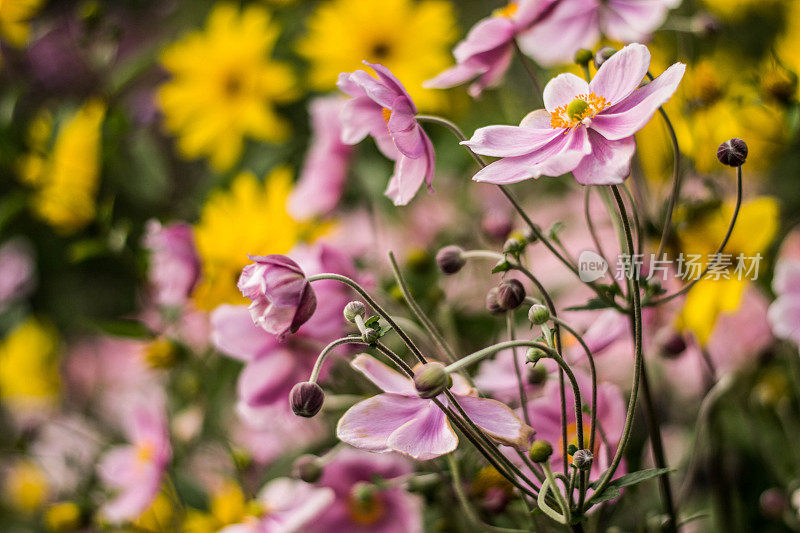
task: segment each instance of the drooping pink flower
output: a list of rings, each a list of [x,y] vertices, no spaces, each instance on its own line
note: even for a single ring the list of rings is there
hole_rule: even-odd
[[[359,143],[368,135],[372,136],[381,152],[388,158],[395,161],[395,168],[385,193],[396,205],[407,205],[424,181],[431,192],[435,166],[435,156],[432,143],[416,120],[417,108],[401,82],[385,66],[364,62],[377,73],[377,79],[363,70],[340,74],[337,87],[352,98],[345,103],[340,116],[342,123],[342,142],[352,145]]]
[[[334,489],[335,500],[308,528],[309,533],[421,533],[423,529],[422,511],[423,502],[420,496],[407,492],[401,483],[379,483],[383,481],[402,481],[403,477],[411,475],[414,471],[408,461],[394,454],[377,455],[348,448],[338,452],[325,466],[319,484]]]
[[[796,344],[800,345],[800,260],[789,258],[782,258],[776,265],[773,281],[773,289],[778,297],[769,307],[768,318],[773,332],[778,337],[790,340]]]
[[[562,74],[551,80],[545,88],[543,98],[546,109],[535,110],[524,118],[519,126],[489,126],[477,130],[471,139],[462,143],[479,154],[502,158],[478,172],[473,180],[505,185],[542,176],[556,176],[572,172],[578,182],[584,185],[621,184],[629,173],[631,159],[635,150],[634,134],[646,125],[657,109],[671,97],[683,76],[685,65],[677,62],[649,84],[638,88],[650,65],[650,53],[644,45],[632,44],[623,48],[602,65],[590,83],[572,74]]]
[[[0,310],[4,309],[12,302],[25,296],[32,290],[35,283],[35,264],[33,258],[33,252],[30,245],[22,239],[13,239],[3,244],[0,248]]]
[[[249,309],[253,322],[268,332],[281,338],[288,333],[295,333],[314,313],[317,303],[316,296],[302,269],[289,257],[281,255],[270,255],[266,256],[249,256],[254,262],[244,268],[238,282],[238,287],[244,296],[251,300]]]
[[[243,523],[228,526],[222,529],[219,533],[290,533],[307,531],[310,526],[333,502],[335,498],[334,491],[327,487],[316,487],[302,481],[285,478],[278,478],[271,481],[261,489],[256,499],[262,506],[265,511],[260,517],[250,517]]]
[[[553,5],[559,3],[555,0],[512,0],[506,7],[496,10],[493,16],[481,20],[471,29],[466,38],[455,47],[453,51],[457,64],[432,79],[425,82],[424,86],[430,88],[450,88],[478,78],[469,88],[470,95],[477,98],[484,89],[496,86],[506,72],[512,60],[514,49],[513,41],[522,32],[526,30],[539,19],[545,16]]]
[[[343,441],[356,447],[375,452],[397,452],[418,460],[428,460],[453,451],[459,442],[444,413],[432,400],[420,398],[412,381],[370,356],[361,353],[350,364],[361,372],[381,389],[383,393],[358,403],[344,414],[337,425],[337,436]],[[524,447],[527,443],[531,430],[508,407],[495,400],[477,397],[477,393],[461,376],[452,375],[453,385],[450,389],[464,410],[476,424],[494,439],[506,445]],[[442,394],[438,398],[442,403],[447,404],[447,398]]]
[[[544,66],[571,62],[576,51],[582,48],[592,48],[599,42],[601,34],[613,40],[627,43],[643,41],[664,22],[669,9],[676,7],[680,4],[680,0],[557,0],[551,10],[517,38],[522,50]]]
[[[288,208],[291,215],[298,220],[305,220],[313,217],[326,215],[336,207],[343,193],[352,147],[342,142],[342,127],[339,118],[346,99],[338,96],[314,98],[309,106],[311,116],[312,134],[311,146],[308,152],[301,175],[289,199]]]
[[[126,434],[130,444],[114,447],[103,456],[97,468],[101,481],[117,495],[102,506],[101,513],[106,520],[113,523],[119,523],[136,518],[147,509],[159,491],[163,474],[171,457],[171,450],[163,401],[160,397],[141,399],[131,406],[126,418]]]
[[[147,223],[144,244],[150,253],[149,280],[154,292],[154,300],[157,305],[176,307],[186,302],[199,276],[200,270],[200,262],[197,255],[191,226],[184,223],[174,223],[163,227],[157,220],[152,220]]]

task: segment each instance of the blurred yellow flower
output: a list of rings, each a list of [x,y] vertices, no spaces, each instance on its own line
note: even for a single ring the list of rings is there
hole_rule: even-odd
[[[56,331],[52,326],[44,324],[32,318],[22,323],[12,330],[0,344],[0,398],[18,408],[46,406],[54,402],[59,392],[60,381],[57,355],[58,339]]]
[[[72,502],[59,502],[48,507],[44,515],[44,521],[48,531],[59,532],[75,531],[79,527],[81,511],[78,505]]]
[[[137,519],[132,522],[133,528],[130,533],[146,531],[153,533],[173,533],[176,529],[177,514],[174,503],[178,501],[178,497],[172,488],[163,487],[151,504]]]
[[[204,512],[192,509],[188,511],[182,527],[183,533],[213,533],[228,525],[239,523],[252,513],[253,504],[248,502],[240,487],[234,481],[227,481],[212,495],[209,507],[209,512]]]
[[[249,263],[248,254],[262,255],[289,252],[299,241],[315,238],[323,228],[307,223],[298,223],[287,212],[287,200],[292,188],[292,173],[287,167],[279,167],[271,172],[262,184],[252,173],[242,173],[235,178],[229,189],[212,192],[205,204],[195,228],[195,236],[202,267],[201,281],[194,293],[195,302],[202,309],[212,309],[223,303],[246,303],[236,286],[241,269]]]
[[[95,214],[95,201],[100,173],[99,161],[101,152],[102,126],[106,109],[105,104],[98,100],[91,100],[74,113],[61,127],[55,139],[52,150],[48,154],[47,145],[52,133],[52,117],[45,111],[36,116],[29,127],[28,140],[30,151],[18,161],[18,172],[20,180],[36,188],[33,199],[33,209],[38,216],[60,232],[66,234],[75,232],[90,222]]]
[[[4,498],[11,507],[22,512],[31,513],[40,508],[44,504],[48,489],[47,479],[43,470],[36,464],[28,459],[22,459],[13,463],[7,471],[5,477]]]
[[[29,36],[30,30],[28,22],[34,16],[41,6],[43,0],[2,0],[0,3],[0,34],[6,41],[15,46],[23,46],[27,41]]]
[[[291,101],[298,96],[293,72],[287,64],[271,60],[270,55],[279,34],[279,27],[271,21],[269,12],[262,6],[251,5],[241,10],[233,4],[221,3],[212,8],[204,31],[194,31],[167,48],[162,55],[162,63],[173,77],[159,89],[157,100],[165,116],[165,127],[178,137],[178,149],[187,159],[208,156],[213,167],[221,171],[230,169],[240,158],[246,138],[277,143],[288,138],[289,126],[275,111],[274,105]]]
[[[678,321],[678,328],[692,330],[701,344],[706,344],[720,314],[733,312],[738,308],[745,288],[750,280],[748,276],[738,276],[734,270],[740,253],[746,260],[761,254],[762,258],[775,237],[779,227],[779,207],[775,198],[763,196],[743,202],[735,227],[723,253],[730,256],[731,266],[725,271],[730,279],[705,279],[697,283],[688,293]],[[683,253],[701,255],[703,268],[709,255],[716,252],[726,233],[734,210],[734,203],[727,203],[697,220],[691,221],[678,231]],[[762,274],[766,269],[762,259],[759,265],[759,270]]]
[[[785,29],[782,35],[777,38],[775,44],[775,51],[782,62],[796,75],[800,75],[800,34],[797,30],[800,20],[800,2],[796,1],[791,1],[788,7],[785,20]],[[797,89],[796,95],[800,98],[800,89]]]
[[[390,69],[406,87],[420,109],[441,109],[447,101],[446,92],[422,89],[422,83],[438,74],[449,66],[451,61],[450,48],[456,37],[456,23],[451,3],[441,0],[423,0],[419,2],[412,0],[331,0],[319,6],[308,22],[309,33],[298,45],[298,51],[310,61],[309,82],[314,89],[323,90],[334,89],[339,73],[363,68],[362,60],[383,64]]]
[[[703,0],[702,2],[709,10],[723,19],[732,20],[741,19],[745,17],[748,13],[752,13],[754,9],[764,9],[765,6],[772,6],[779,5],[784,0]]]

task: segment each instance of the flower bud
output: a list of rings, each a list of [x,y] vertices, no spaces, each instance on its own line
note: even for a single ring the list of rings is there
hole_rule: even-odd
[[[450,245],[439,250],[436,256],[436,262],[438,267],[444,274],[451,275],[456,273],[462,269],[466,262],[466,260],[463,256],[464,250],[458,246],[454,245]]]
[[[310,483],[314,483],[320,479],[323,472],[323,468],[318,457],[310,454],[305,454],[297,458],[294,463],[292,469],[292,476],[305,482]]]
[[[503,254],[509,254],[513,256],[518,257],[524,250],[527,243],[525,239],[521,236],[513,236],[506,240],[503,249]]]
[[[763,514],[767,517],[774,519],[779,519],[789,507],[789,503],[787,499],[779,489],[775,488],[771,488],[764,491],[759,498],[759,505]]]
[[[366,343],[371,345],[375,343],[379,340],[380,336],[380,331],[371,327],[367,327],[362,334],[362,340]]]
[[[604,63],[618,51],[611,47],[603,47],[597,51],[594,57],[594,61],[595,67],[599,69],[602,64]]]
[[[548,308],[543,305],[539,304],[534,304],[529,310],[528,314],[528,318],[531,323],[535,325],[540,326],[546,323],[550,318],[550,312]]]
[[[687,346],[686,342],[681,334],[675,333],[668,338],[664,343],[662,347],[662,355],[667,358],[672,359],[676,358],[686,350]]]
[[[493,287],[487,292],[486,299],[486,307],[488,311],[492,314],[502,314],[504,311],[502,307],[500,307],[498,300],[498,295],[499,291],[498,287]]]
[[[537,242],[538,238],[537,233],[530,227],[526,227],[523,233],[524,237],[528,243],[528,244],[532,244]],[[541,228],[537,226],[535,228],[541,232]]]
[[[581,66],[585,66],[589,64],[593,59],[593,55],[591,51],[582,47],[581,49],[577,50],[574,56],[574,62]]]
[[[526,292],[524,287],[520,281],[512,278],[512,279],[503,280],[498,287],[497,300],[498,305],[505,311],[510,311],[519,307],[524,301],[526,296]]]
[[[740,167],[745,163],[748,152],[747,144],[741,139],[737,138],[734,138],[724,142],[718,147],[717,156],[720,162],[725,165],[733,167]]]
[[[428,399],[436,397],[452,385],[452,379],[445,369],[443,364],[436,362],[429,362],[416,369],[413,381],[418,394],[422,398]]]
[[[534,440],[529,449],[529,457],[533,462],[540,463],[546,462],[553,452],[552,446],[548,441],[539,439],[540,440]]]
[[[302,382],[295,385],[290,392],[290,403],[293,413],[298,416],[309,418],[314,417],[320,410],[324,402],[325,396],[324,392],[320,386],[313,382]]]
[[[355,323],[356,319],[356,316],[364,317],[366,313],[366,308],[365,304],[359,301],[351,301],[344,307],[343,314],[346,320],[351,323]]]
[[[493,210],[486,213],[483,217],[481,223],[482,231],[491,239],[497,242],[501,242],[506,239],[513,229],[513,222],[510,216],[505,211]]]
[[[527,351],[526,358],[526,363],[537,363],[541,359],[547,356],[546,352],[540,348],[532,347]]]
[[[534,385],[539,385],[545,382],[547,378],[547,371],[545,367],[541,365],[533,365],[527,367],[526,379],[529,384]]]
[[[590,469],[593,461],[593,454],[589,450],[585,449],[578,449],[573,455],[573,459],[572,464],[580,470],[586,470]]]

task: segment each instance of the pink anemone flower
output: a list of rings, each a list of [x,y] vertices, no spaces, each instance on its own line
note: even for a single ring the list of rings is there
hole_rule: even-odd
[[[452,452],[458,444],[458,439],[444,413],[432,400],[419,397],[412,380],[395,371],[369,355],[363,354],[356,356],[351,364],[385,392],[358,403],[347,411],[338,422],[337,435],[340,440],[359,448],[375,452],[397,452],[418,460],[428,460]],[[476,391],[460,376],[452,374],[453,384],[450,390],[469,417],[491,437],[504,444],[521,448],[527,445],[532,431],[507,406],[495,400],[478,397]],[[436,397],[447,406],[448,399],[443,394]]]
[[[362,70],[340,74],[337,87],[352,98],[345,103],[340,115],[343,129],[342,142],[351,145],[359,143],[368,135],[373,137],[380,151],[388,158],[395,161],[395,169],[385,193],[396,205],[406,205],[414,196],[424,181],[431,192],[435,165],[435,156],[433,146],[429,138],[416,120],[417,108],[401,82],[385,66],[364,62],[376,72],[377,78]]]
[[[779,297],[769,306],[768,317],[772,330],[776,336],[790,340],[796,344],[800,345],[800,260],[792,258],[781,258],[777,264],[773,281],[773,289]]]
[[[503,158],[478,171],[473,180],[498,184],[508,184],[542,176],[557,176],[570,172],[582,185],[605,185],[622,183],[629,173],[631,160],[635,149],[634,134],[645,126],[659,107],[668,101],[677,88],[685,70],[685,64],[676,63],[647,85],[638,87],[650,67],[650,53],[644,45],[631,44],[616,53],[600,67],[590,83],[572,74],[562,74],[548,82],[543,95],[545,109],[533,111],[524,118],[519,126],[490,126],[478,129],[471,139],[462,143],[481,155]]]

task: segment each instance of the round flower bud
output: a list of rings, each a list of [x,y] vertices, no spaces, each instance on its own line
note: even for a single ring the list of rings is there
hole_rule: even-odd
[[[539,385],[545,382],[547,378],[547,370],[544,366],[540,365],[533,365],[527,367],[526,380],[531,385]]]
[[[546,323],[550,318],[550,312],[548,308],[543,305],[539,304],[534,304],[529,310],[528,314],[528,318],[531,323],[535,325],[540,326]]]
[[[578,449],[573,455],[573,459],[572,464],[580,470],[586,470],[590,469],[593,461],[593,454],[589,450],[585,449]]]
[[[593,55],[591,51],[582,47],[581,49],[577,50],[574,56],[574,62],[579,65],[584,66],[589,64],[593,59]]]
[[[456,273],[462,269],[466,262],[466,260],[463,256],[464,250],[458,246],[454,245],[449,245],[439,250],[436,256],[436,262],[438,267],[444,274],[451,275]]]
[[[503,280],[498,287],[497,300],[498,305],[505,311],[510,311],[519,307],[524,301],[526,296],[526,292],[524,287],[520,281],[512,278],[512,279]]]
[[[764,491],[759,498],[759,505],[763,514],[768,517],[774,519],[779,519],[785,512],[789,506],[787,499],[779,489],[775,488],[771,488]]]
[[[533,244],[533,243],[537,242],[538,238],[537,233],[530,227],[526,227],[523,233],[524,237],[529,244]],[[536,227],[541,233],[541,229],[537,226]]]
[[[499,291],[498,287],[493,287],[487,292],[486,299],[486,307],[488,311],[492,314],[502,314],[504,311],[502,307],[500,307],[498,300],[498,295]]]
[[[531,363],[536,363],[541,359],[547,356],[546,352],[540,348],[532,347],[527,351],[526,358],[526,362]]]
[[[540,463],[546,462],[553,452],[552,446],[548,441],[539,439],[540,440],[534,440],[529,449],[529,457],[533,462]]]
[[[737,138],[734,138],[724,142],[718,147],[717,156],[720,162],[725,165],[733,167],[740,167],[745,163],[748,152],[747,144],[741,139]]]
[[[525,247],[527,243],[522,236],[517,237],[513,235],[511,238],[507,239],[504,245],[503,250],[503,254],[510,254],[514,256],[519,256],[523,252]]]
[[[374,344],[379,340],[380,336],[380,331],[371,327],[367,327],[362,335],[362,339],[365,343],[370,344]]]
[[[436,397],[452,385],[452,379],[445,369],[443,364],[436,362],[430,362],[421,366],[415,371],[413,381],[418,394],[422,398],[428,399]]]
[[[355,323],[356,316],[364,317],[366,313],[366,308],[365,304],[359,301],[350,301],[345,307],[343,311],[344,316],[347,321],[351,323]]]
[[[323,472],[323,468],[318,457],[310,454],[305,454],[297,458],[294,463],[292,469],[292,476],[305,482],[310,483],[314,483],[320,479]]]
[[[317,384],[313,382],[303,382],[295,384],[290,393],[290,403],[293,413],[298,416],[309,418],[314,417],[320,410],[324,402],[325,394],[321,387]]]
[[[604,63],[618,51],[611,47],[603,47],[597,51],[594,57],[594,61],[595,67],[599,69],[602,64]]]

